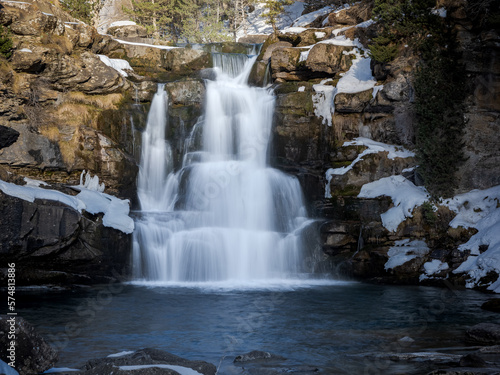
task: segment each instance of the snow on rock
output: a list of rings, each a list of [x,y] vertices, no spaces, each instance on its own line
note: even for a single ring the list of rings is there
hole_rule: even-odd
[[[365,155],[381,152],[386,152],[388,153],[387,157],[392,160],[396,158],[402,158],[415,157],[414,153],[400,146],[389,145],[366,138],[358,137],[351,141],[348,141],[343,144],[343,147],[356,145],[368,147],[351,163],[347,166],[336,168],[331,168],[327,170],[325,177],[327,181],[325,189],[325,197],[330,199],[330,182],[333,175],[343,175],[353,168],[355,164],[362,160]]]
[[[363,185],[358,197],[363,198],[374,198],[382,196],[387,196],[392,199],[394,206],[381,215],[382,223],[385,228],[392,232],[396,231],[399,225],[407,218],[412,216],[412,212],[414,208],[421,205],[426,201],[430,199],[430,196],[424,187],[416,186],[404,177],[400,175],[396,175],[380,179],[376,181]]]
[[[264,2],[261,1],[256,4],[253,12],[249,14],[243,24],[238,30],[236,34],[237,40],[247,35],[268,35],[273,33],[272,26],[267,23],[264,15],[267,11],[264,7]],[[282,30],[289,26],[298,18],[299,18],[304,9],[304,2],[300,1],[296,1],[291,5],[285,7],[285,12],[278,20],[276,24],[279,30]]]
[[[500,185],[484,190],[476,190],[463,194],[458,195],[453,198],[444,201],[444,204],[458,214],[449,225],[454,228],[460,227],[469,228],[474,228],[479,231],[469,239],[469,241],[459,246],[458,250],[470,250],[471,254],[466,261],[457,268],[453,273],[467,273],[470,279],[466,287],[473,287],[479,285],[480,279],[492,271],[500,275]],[[500,294],[500,278],[489,286],[488,289]],[[480,253],[480,246],[486,247],[486,251]]]
[[[33,179],[26,177],[24,177],[24,180],[26,183],[25,187],[26,186],[36,187],[40,187],[40,185],[45,186],[50,186],[49,184],[43,181]]]
[[[58,191],[39,187],[30,182],[23,186],[17,185],[0,180],[0,190],[5,194],[31,202],[33,202],[37,199],[44,199],[60,202],[80,212],[84,210],[92,214],[103,213],[103,226],[111,227],[126,233],[131,233],[134,229],[134,222],[129,216],[130,209],[129,204],[129,200],[122,200],[113,196],[103,193],[100,189],[104,189],[104,184],[99,185],[99,180],[95,178],[89,177],[83,184],[81,176],[80,185],[71,187],[81,192],[75,196],[68,195]],[[44,184],[40,180],[35,183]]]
[[[106,357],[111,358],[115,358],[124,356],[130,354],[134,353],[134,351],[122,351],[122,352],[111,354]]]
[[[445,262],[443,262],[437,259],[433,259],[432,261],[427,262],[423,265],[424,269],[424,274],[420,275],[420,281],[427,279],[431,276],[442,271],[449,269],[449,265]]]
[[[128,21],[118,21],[114,22],[109,25],[109,28],[113,27],[122,26],[133,26],[137,25],[136,22],[127,20]]]
[[[315,21],[318,17],[323,16],[329,14],[333,12],[336,13],[344,9],[348,9],[351,5],[347,3],[339,7],[331,6],[327,6],[322,8],[318,10],[301,16],[296,19],[291,26],[296,27],[302,27],[306,26]],[[328,21],[326,17],[326,21],[323,21],[323,26]]]
[[[63,368],[51,368],[42,373],[43,374],[49,374],[60,373],[73,372],[77,372],[81,371],[80,369],[76,369],[65,367],[61,367]]]
[[[22,186],[10,183],[0,180],[0,190],[5,194],[21,199],[31,202],[33,202],[37,199],[43,199],[61,202],[62,203],[75,209],[81,212],[82,209],[85,209],[85,204],[74,196],[71,196],[55,190],[39,188],[40,187],[26,186],[28,185]]]
[[[134,45],[139,46],[149,47],[153,48],[164,49],[169,50],[167,49],[181,48],[179,47],[170,46],[160,45],[156,45],[144,43],[132,42],[122,40],[118,39],[112,39],[122,44]]]
[[[320,39],[325,37],[326,35],[326,33],[324,32],[316,32],[314,33],[316,37],[316,38]]]
[[[133,70],[128,61],[121,59],[111,59],[104,55],[98,55],[98,56],[102,62],[108,66],[109,66],[116,70],[124,77],[128,77],[128,75],[126,72],[126,70],[134,71]]]
[[[119,370],[124,371],[130,371],[146,369],[151,368],[160,368],[173,370],[181,375],[202,375],[202,374],[190,368],[181,366],[174,365],[158,364],[154,364],[150,365],[146,365],[124,366],[118,366]]]
[[[327,79],[322,81],[318,84],[313,85],[313,89],[315,93],[312,97],[313,104],[316,117],[324,119],[321,121],[329,126],[333,125],[332,124],[332,109],[334,97],[337,91],[336,87],[330,85],[326,85],[327,82],[334,81],[331,79]]]
[[[394,246],[389,249],[388,254],[389,258],[384,267],[386,270],[393,269],[404,264],[409,261],[418,257],[424,256],[429,253],[429,249],[425,241],[421,240],[416,240],[410,241],[410,239],[406,239],[402,240],[396,241]]]
[[[324,85],[327,81],[323,81],[319,84],[313,85],[313,88],[316,93],[313,97],[315,115],[322,118],[325,125],[332,126],[332,117],[335,112],[335,98],[338,93],[348,93],[352,94],[362,92],[370,89],[374,89],[372,95],[375,96],[377,92],[383,88],[383,86],[375,86],[377,83],[372,74],[370,66],[371,59],[363,55],[360,51],[356,49],[350,52],[356,56],[350,68],[347,72],[342,74],[336,86]],[[328,39],[318,43],[332,44],[345,46],[362,47],[357,39],[351,40],[343,36],[339,36],[332,39]],[[304,55],[306,60],[308,55]]]

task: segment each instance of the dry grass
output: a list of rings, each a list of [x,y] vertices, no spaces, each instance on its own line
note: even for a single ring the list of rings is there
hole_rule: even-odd
[[[123,99],[123,95],[118,93],[106,95],[86,95],[81,92],[70,92],[65,94],[64,102],[78,104],[82,104],[95,107],[99,109],[117,109],[117,106],[122,99]]]

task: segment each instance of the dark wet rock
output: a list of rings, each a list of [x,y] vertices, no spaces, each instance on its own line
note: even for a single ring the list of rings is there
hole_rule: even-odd
[[[282,357],[281,356],[273,354],[269,352],[255,350],[241,355],[236,356],[234,360],[234,363],[244,363],[257,361],[276,360],[282,360],[286,359]]]
[[[495,299],[491,299],[482,304],[481,309],[494,312],[500,313],[500,298],[493,298]]]
[[[0,149],[5,148],[10,146],[17,141],[18,138],[20,133],[14,129],[3,126],[0,125]]]
[[[147,375],[174,375],[178,373],[173,370],[160,366],[165,365],[186,367],[205,375],[215,375],[217,371],[215,365],[202,361],[194,361],[185,359],[157,349],[145,348],[136,351],[132,353],[117,357],[108,357],[100,359],[89,360],[82,369],[84,375],[96,375],[107,374],[124,375],[128,374]],[[128,369],[120,366],[145,366],[144,368],[136,370]]]
[[[466,337],[467,341],[484,345],[493,345],[500,344],[500,324],[488,323],[480,323],[466,330]]]
[[[17,316],[0,315],[0,359],[7,363],[12,362],[8,359],[10,343],[9,335],[12,331],[11,327],[15,327],[15,367],[20,375],[29,374],[38,374],[51,368],[58,359],[58,354],[54,348],[48,344],[24,318]],[[12,321],[16,325],[11,325]]]
[[[100,216],[86,217],[70,207],[58,202],[39,199],[32,203],[0,193],[0,261],[4,264],[11,262],[18,263],[16,279],[18,285],[43,285],[94,284],[126,279],[128,272],[128,262],[131,236],[112,228],[104,227]],[[0,282],[5,286],[7,276],[5,267],[0,271]]]
[[[473,354],[467,354],[460,358],[459,365],[462,367],[483,367],[486,365],[486,361],[483,358],[476,354],[472,353]]]

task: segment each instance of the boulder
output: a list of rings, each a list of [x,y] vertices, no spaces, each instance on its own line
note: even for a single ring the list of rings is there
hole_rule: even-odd
[[[8,335],[15,330],[15,357],[16,369],[21,375],[42,373],[52,367],[58,359],[58,354],[55,349],[48,344],[24,318],[17,316],[0,315],[0,357],[4,362],[9,363],[8,356],[8,349],[10,345],[10,341]]]
[[[334,105],[335,103],[335,111],[341,113],[361,113],[367,106],[372,99],[372,93],[373,89],[369,89],[358,93],[340,93],[335,96]]]
[[[162,65],[163,68],[169,71],[184,73],[189,73],[195,70],[199,70],[212,67],[211,57],[210,53],[198,50],[182,48],[176,48],[166,51]]]
[[[168,82],[165,87],[169,95],[169,98],[174,105],[183,105],[202,104],[205,96],[205,87],[202,80],[186,79],[188,80],[181,80],[173,82]]]
[[[333,74],[343,71],[347,71],[351,65],[353,55],[347,55],[343,53],[353,51],[353,47],[349,46],[341,46],[330,44],[318,43],[310,51],[305,64],[307,68],[311,69],[312,71]]]
[[[44,53],[31,51],[15,50],[11,57],[11,62],[13,69],[20,72],[33,73],[39,73],[45,68]]]
[[[298,66],[301,53],[301,50],[296,48],[277,48],[272,51],[271,58],[271,67],[273,74],[280,72],[290,72],[298,70]]]
[[[68,90],[76,90],[89,94],[107,94],[117,92],[124,88],[125,82],[117,71],[103,63],[96,55],[90,52],[83,52],[80,56],[76,57],[68,56],[55,56],[47,62],[47,66],[44,75],[52,84],[53,88],[59,91]]]
[[[495,345],[500,344],[500,324],[490,323],[479,323],[470,328],[466,332],[466,337],[467,341],[473,343],[483,345]]]
[[[265,61],[263,62],[268,62],[272,55],[273,51],[280,49],[292,47],[292,44],[288,42],[284,41],[278,41],[278,42],[271,44],[264,50],[263,51],[260,56],[260,60]]]
[[[122,26],[115,26],[108,28],[107,33],[117,38],[143,38],[147,37],[147,31],[145,27],[138,25],[126,25]]]
[[[82,369],[82,375],[88,375],[111,374],[123,375],[130,374],[130,370],[123,366],[145,366],[142,368],[136,368],[132,374],[145,375],[175,375],[182,371],[182,368],[190,369],[204,375],[215,375],[217,371],[216,367],[212,364],[202,361],[187,360],[164,351],[149,348],[141,349],[129,354],[117,357],[109,357],[98,359],[88,361]],[[182,367],[176,370],[176,366]]]

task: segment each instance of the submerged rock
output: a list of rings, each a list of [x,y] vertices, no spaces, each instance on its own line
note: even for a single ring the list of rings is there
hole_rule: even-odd
[[[131,353],[127,353],[123,355],[114,355],[103,358],[88,361],[82,369],[84,375],[93,375],[108,374],[123,375],[127,374],[142,375],[174,375],[190,369],[204,375],[215,375],[217,371],[216,367],[212,364],[202,361],[194,361],[183,358],[161,350],[149,348],[144,348]]]
[[[467,341],[484,345],[493,345],[500,344],[500,324],[488,323],[480,323],[466,330],[466,337]]]
[[[255,350],[241,355],[236,356],[235,360],[234,358],[234,363],[244,363],[256,361],[269,360],[284,360],[285,358],[278,355],[273,354],[269,352]]]
[[[12,362],[7,358],[9,351],[10,340],[8,333],[13,331],[11,327],[15,327],[15,357],[16,369],[20,375],[29,374],[37,374],[45,371],[52,367],[58,359],[58,354],[55,349],[46,342],[36,331],[34,327],[21,317],[15,316],[0,315],[0,359],[7,363]],[[15,321],[14,325],[10,324]]]
[[[493,298],[495,299],[491,299],[482,304],[481,309],[494,312],[500,313],[500,298]]]

